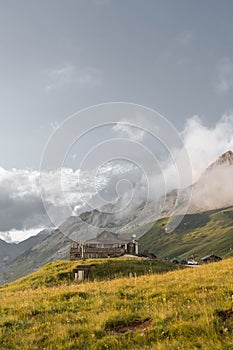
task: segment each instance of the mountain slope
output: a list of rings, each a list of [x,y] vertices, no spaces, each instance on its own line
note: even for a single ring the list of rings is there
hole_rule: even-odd
[[[147,250],[156,254],[159,258],[166,257],[173,257],[179,255],[181,255],[187,258],[195,253],[199,258],[212,252],[223,257],[233,256],[233,207],[186,215],[176,229],[172,233],[167,233],[166,229],[169,218],[159,219],[147,233],[140,238],[139,243],[139,248],[141,252]]]
[[[171,215],[177,198],[177,190],[173,190],[159,200],[147,203],[142,211],[142,207],[136,208],[132,211],[125,211],[123,216],[114,215],[114,208],[112,204],[102,208],[83,213],[78,216],[70,216],[57,230],[53,230],[46,236],[37,236],[17,245],[7,245],[7,248],[16,249],[8,261],[8,266],[3,262],[4,274],[1,279],[11,281],[33,271],[48,262],[60,259],[69,259],[70,240],[80,241],[93,238],[104,229],[118,228],[115,232],[129,236],[133,234],[139,239],[145,232],[150,231],[140,240],[141,249],[149,250],[160,256],[183,254],[191,254],[196,247],[204,246],[200,254],[204,255],[213,250],[219,254],[226,255],[231,239],[231,228],[232,224],[229,220],[216,222],[214,229],[216,233],[212,232],[209,223],[189,233],[189,223],[183,221],[183,232],[187,229],[185,240],[177,234],[180,230],[176,231],[168,236],[164,235],[164,229],[160,227],[160,223],[166,225],[167,219],[160,220],[150,229],[153,223],[160,217],[167,217]],[[186,216],[185,221],[188,217],[192,222],[201,220],[207,216],[206,211],[212,209],[224,207],[233,205],[233,153],[229,150],[208,167],[197,183],[192,186],[193,196],[188,210],[188,214],[198,213],[193,216]],[[179,213],[184,211],[185,198],[189,194],[191,187],[182,190],[181,202],[179,204]],[[223,229],[226,224],[229,229]],[[212,222],[212,215],[208,220]],[[201,232],[207,230],[208,234]],[[1,252],[1,240],[0,242],[0,254]],[[156,240],[153,239],[156,234]]]
[[[233,323],[232,300],[232,267],[233,259],[227,259],[218,263],[191,269],[190,268],[158,275],[153,273],[153,267],[146,270],[143,276],[119,278],[79,283],[72,282],[69,277],[72,267],[70,262],[49,264],[39,271],[18,281],[0,288],[1,327],[0,340],[0,348],[12,350],[28,350],[47,349],[66,350],[85,349],[98,350],[109,349],[116,350],[120,349],[131,350],[141,349],[182,350],[212,349],[217,350],[232,350]]]
[[[5,272],[5,279],[9,282],[37,270],[44,265],[49,262],[61,259],[68,259],[69,257],[70,240],[65,236],[58,230],[52,230],[43,240],[39,241],[34,245],[25,251],[20,255],[6,267]]]
[[[207,168],[207,170],[215,168],[219,166],[226,165],[230,166],[233,165],[233,152],[230,150],[224,153],[214,162]]]
[[[1,239],[0,240],[0,261],[3,262],[11,261],[16,256],[22,253],[22,249],[15,243],[8,243]]]
[[[43,240],[50,234],[52,230],[50,229],[45,229],[41,231],[36,235],[31,237],[23,241],[18,243],[17,245],[20,249],[22,253],[23,252],[31,248]]]
[[[50,231],[51,230],[44,230],[40,232],[35,236],[33,236],[17,244],[15,243],[8,243],[0,239],[0,261],[7,263],[11,262],[13,260],[23,253],[24,252],[32,247],[36,244],[43,240],[47,236]]]

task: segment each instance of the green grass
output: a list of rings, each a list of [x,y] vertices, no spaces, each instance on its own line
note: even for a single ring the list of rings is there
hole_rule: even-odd
[[[233,292],[233,259],[227,259],[221,262],[200,267],[167,272],[158,274],[146,269],[151,265],[149,260],[144,267],[144,274],[133,278],[123,277],[117,277],[118,272],[127,271],[127,265],[136,269],[137,263],[140,271],[142,262],[127,260],[123,261],[110,259],[98,261],[98,267],[94,270],[97,274],[91,280],[83,283],[74,283],[70,278],[70,271],[77,263],[65,262],[59,262],[48,264],[39,271],[8,285],[0,287],[0,349],[7,350],[37,350],[74,350],[88,349],[92,350],[109,349],[115,350],[124,349],[192,350],[196,349],[233,350],[233,318],[224,319],[220,316],[222,312],[232,310]],[[106,279],[101,281],[103,277],[98,275],[98,269],[105,269],[109,263],[117,265],[119,261],[119,271],[112,274],[116,277],[105,275]]]
[[[157,221],[154,225],[139,241],[140,251],[148,250],[156,254],[159,258],[166,257],[172,257],[181,255],[187,258],[191,255],[195,254],[200,258],[212,252],[223,257],[229,257],[233,256],[233,207],[194,214],[186,215],[180,224],[173,232],[168,233],[164,230],[168,222],[168,219],[162,219]]]
[[[5,285],[5,289],[9,285],[11,289],[14,288],[18,289],[47,287],[56,286],[73,283],[72,270],[78,265],[87,265],[92,264],[96,266],[89,271],[88,281],[94,281],[109,280],[121,277],[128,277],[130,273],[137,276],[155,273],[162,273],[183,268],[183,266],[178,266],[171,263],[165,263],[160,261],[143,259],[139,258],[135,259],[125,258],[112,258],[110,259],[92,259],[84,261],[59,261],[47,264],[37,271],[10,284]]]

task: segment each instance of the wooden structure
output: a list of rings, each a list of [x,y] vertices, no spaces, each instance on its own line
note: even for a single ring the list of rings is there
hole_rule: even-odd
[[[74,268],[72,272],[73,276],[73,279],[77,281],[82,281],[88,278],[89,273],[90,269],[95,268],[95,265],[91,264],[92,265],[77,265],[75,269]]]
[[[119,235],[109,231],[102,231],[96,238],[82,242],[72,242],[70,250],[70,260],[74,260],[96,258],[117,257],[121,256],[125,254],[129,254],[138,255],[138,241],[133,238],[133,236],[131,240]]]
[[[202,258],[200,259],[205,263],[217,262],[222,260],[222,258],[214,254],[210,254]]]
[[[152,259],[157,259],[157,257],[154,253],[147,251],[149,250],[144,250],[143,253],[140,254],[140,256],[145,258]]]

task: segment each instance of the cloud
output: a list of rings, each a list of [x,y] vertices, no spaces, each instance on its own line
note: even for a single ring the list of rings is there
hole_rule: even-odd
[[[190,176],[186,168],[186,164],[183,164],[185,158],[183,156],[184,149],[174,149],[170,150],[176,156],[176,164],[171,158],[166,155],[160,159],[159,164],[162,172],[152,172],[147,175],[147,181],[151,187],[150,194],[152,199],[164,194],[164,182],[165,184],[165,191],[169,191],[175,188],[183,188],[192,184],[198,181],[209,165],[218,159],[219,156],[229,150],[233,150],[233,114],[226,114],[219,119],[214,126],[210,127],[205,125],[199,116],[194,116],[188,119],[187,120],[181,133],[181,135],[185,149],[189,157],[192,171],[192,176]],[[179,163],[182,170],[182,174],[179,174],[176,166]],[[182,175],[183,183],[180,185],[180,176]],[[230,177],[226,176],[226,184]],[[232,203],[233,201],[233,196],[231,191],[229,196],[232,196]],[[138,190],[140,186],[140,180],[138,183]]]
[[[51,223],[46,212],[41,198],[40,183],[40,172],[36,171],[20,169],[14,169],[8,170],[0,167],[0,237],[9,240],[13,235],[16,236],[15,231],[17,231],[18,238],[20,230],[23,237],[30,232],[51,226]],[[80,172],[80,170],[76,170],[65,168],[62,169],[61,179],[63,192],[59,193],[60,185],[60,181],[55,181],[59,178],[56,172],[45,173],[45,183],[47,191],[44,200],[47,208],[55,212],[62,222],[66,217],[66,210],[67,202],[75,211],[75,208],[83,209],[86,202],[106,185],[110,180],[111,176],[123,170],[117,167],[104,168],[99,172],[97,177],[95,177],[95,170]]]
[[[67,64],[59,68],[50,70],[48,71],[48,75],[50,82],[47,86],[46,88],[48,91],[63,87],[64,86],[70,83],[73,79],[75,69],[73,65],[69,64]]]
[[[142,141],[145,135],[145,131],[144,130],[137,127],[138,126],[128,125],[132,123],[128,121],[121,121],[123,122],[119,122],[113,127],[113,131],[117,132],[133,141]]]
[[[128,200],[133,192],[133,203],[139,205],[146,198],[152,199],[164,194],[164,188],[168,191],[179,186],[179,180],[175,163],[166,157],[159,159],[159,167],[155,168],[153,164],[145,164],[145,174],[131,162],[117,161],[106,163],[101,168],[83,171],[79,169],[75,170],[66,168],[62,169],[62,185],[63,193],[59,193],[60,184],[56,172],[45,173],[45,185],[48,191],[44,199],[47,207],[56,213],[61,221],[66,218],[66,208],[67,202],[77,214],[84,209],[87,203],[100,203],[96,195],[100,193],[104,202],[113,202],[121,195]],[[48,227],[50,223],[42,202],[39,183],[40,175],[39,171],[14,169],[8,170],[0,168],[0,231],[3,238],[9,240],[13,231],[24,232]],[[197,182],[209,165],[213,162],[223,153],[233,148],[233,113],[221,117],[219,121],[213,127],[207,127],[198,115],[188,119],[181,134],[185,146],[190,158],[193,172],[193,182]],[[140,142],[146,136],[143,131],[122,122],[114,125],[114,131]],[[232,175],[224,172],[218,175],[219,181],[224,184],[229,183]],[[214,179],[211,191],[213,199],[218,199],[219,194],[214,193],[213,188],[217,188],[218,180]],[[206,198],[206,194],[200,188],[195,198],[197,203],[201,195]],[[232,190],[222,190],[228,200],[232,195]],[[177,159],[182,161],[182,150],[177,149]],[[152,186],[148,198],[147,185]],[[184,164],[183,169],[184,174],[186,169]],[[206,182],[207,187],[210,178]]]
[[[33,171],[23,170],[7,170],[0,167],[0,231],[9,231],[13,229],[20,230],[27,229],[33,227],[38,227],[44,223],[48,225],[48,220],[40,197],[40,193],[38,183],[38,173]]]
[[[44,229],[44,226],[40,226],[42,227],[31,228],[33,229],[15,230],[16,229],[9,231],[11,232],[0,232],[0,237],[7,242],[11,243],[14,242],[19,242],[28,238],[36,235]]]
[[[0,168],[0,232],[11,232],[12,230],[23,231],[27,231],[27,230],[50,226],[51,224],[44,207],[41,197],[39,182],[40,174],[38,171],[19,169],[15,169],[7,170],[3,168]],[[54,190],[54,197],[45,199],[49,206],[61,211],[62,209],[62,203],[57,196],[53,181],[51,180],[50,186],[53,186]]]
[[[152,165],[147,166],[147,185],[143,179],[137,180],[135,190],[138,191],[138,197],[143,198],[143,193],[146,193],[145,188],[148,184],[150,187],[150,199],[155,199],[169,191],[175,188],[183,188],[196,182],[202,175],[208,166],[218,158],[223,153],[233,148],[233,114],[226,114],[221,117],[214,126],[210,127],[205,125],[199,116],[193,116],[187,120],[181,133],[180,133],[185,149],[189,156],[192,172],[191,177],[188,169],[184,163],[184,149],[173,149],[169,151],[175,155],[177,164],[171,158],[167,153],[159,159],[160,172],[159,168],[156,172]],[[146,132],[137,129],[128,125],[129,122],[118,122],[113,128],[113,130],[131,139],[138,141],[146,141]],[[179,162],[183,174],[179,174],[176,166]],[[133,176],[133,170],[131,170],[131,176]],[[181,177],[183,182],[180,183]],[[153,172],[149,170],[153,168]]]
[[[233,87],[233,61],[228,57],[227,57],[223,59],[222,60],[219,64],[217,70],[217,80],[216,80],[214,85],[215,89],[218,93],[228,93]]]
[[[0,232],[0,239],[4,240],[6,242],[11,243],[13,241],[11,236],[9,232]]]
[[[229,114],[227,115],[223,115],[217,123],[212,127],[208,127],[203,124],[202,120],[198,116],[194,116],[187,120],[183,130],[181,134],[183,138],[184,144],[189,155],[191,161],[193,172],[193,178],[195,182],[210,164],[216,160],[221,154],[229,150],[233,150],[233,114]]]
[[[75,84],[81,87],[88,87],[90,88],[101,85],[101,76],[100,71],[95,68],[91,67],[79,68],[69,63],[57,68],[48,70],[47,75],[49,81],[46,87],[46,91],[49,92],[54,90],[63,88],[71,84]]]
[[[233,205],[233,185],[232,181],[233,173],[233,166],[221,165],[223,166],[217,166],[204,172],[199,181],[194,185],[194,189],[192,197],[191,208],[197,208],[200,210],[206,210],[225,207]]]
[[[195,40],[195,36],[194,32],[190,31],[186,31],[177,36],[177,38],[176,38],[178,43],[184,46],[186,46],[193,42]]]

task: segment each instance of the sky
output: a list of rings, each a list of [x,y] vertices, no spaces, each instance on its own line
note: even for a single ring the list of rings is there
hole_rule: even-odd
[[[71,115],[84,108],[103,103],[121,101],[139,104],[156,110],[171,122],[183,136],[192,156],[195,164],[202,159],[200,168],[197,172],[196,177],[203,171],[204,167],[230,145],[232,140],[229,134],[224,141],[224,133],[232,129],[233,94],[233,25],[232,20],[233,4],[231,0],[207,0],[203,1],[185,0],[49,0],[0,0],[0,120],[1,124],[0,155],[0,201],[4,207],[7,199],[14,207],[16,194],[20,193],[20,200],[27,198],[25,212],[29,208],[35,208],[35,218],[26,217],[26,224],[21,202],[16,204],[22,209],[13,211],[7,207],[9,219],[13,214],[21,219],[21,223],[1,225],[0,231],[7,232],[13,230],[31,229],[43,226],[42,220],[37,217],[43,211],[38,199],[38,174],[43,150],[51,133]],[[110,130],[111,137],[117,130],[122,137],[123,130],[119,126]],[[194,142],[192,135],[200,131]],[[201,149],[197,150],[196,143],[201,144]],[[31,219],[35,224],[28,224]]]
[[[0,43],[1,47],[0,64],[0,90],[1,102],[0,107],[1,129],[1,166],[9,168],[38,168],[43,147],[54,126],[60,123],[69,116],[81,109],[95,104],[112,101],[122,101],[138,103],[153,108],[170,120],[181,131],[186,119],[196,114],[200,115],[206,125],[213,125],[224,113],[233,109],[233,31],[232,18],[233,4],[231,0],[215,1],[216,0],[195,1],[189,0],[163,1],[79,0],[41,0],[10,0],[0,2]]]

